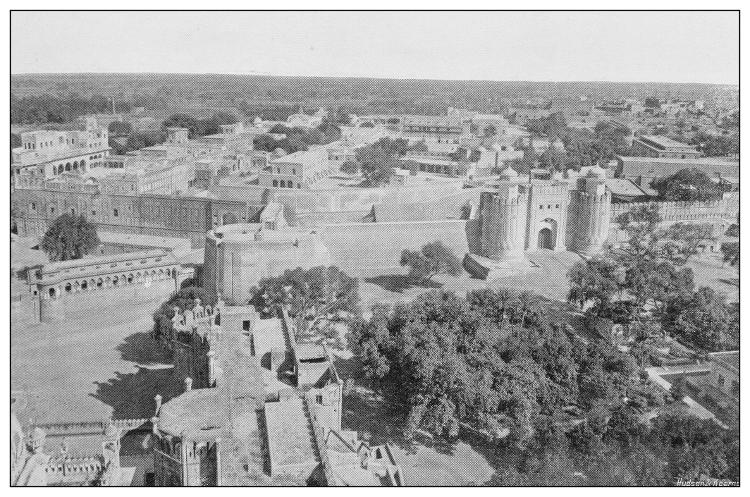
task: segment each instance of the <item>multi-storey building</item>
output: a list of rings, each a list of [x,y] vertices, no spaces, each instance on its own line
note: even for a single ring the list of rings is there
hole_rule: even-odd
[[[67,131],[40,130],[21,133],[22,146],[12,150],[12,168],[15,175],[29,175],[48,179],[66,173],[77,173],[84,172],[102,162],[109,153],[108,132],[106,128],[99,126],[94,118],[87,118],[80,123],[80,129]]]
[[[309,188],[318,181],[327,177],[339,170],[338,161],[329,161],[329,152],[327,146],[316,146],[308,150],[295,152],[269,161],[267,166],[259,172],[259,186],[274,188],[291,188],[298,189]]]
[[[250,221],[261,209],[263,204],[240,200],[215,198],[211,196],[166,195],[162,194],[141,194],[134,190],[103,192],[101,184],[85,182],[80,178],[76,181],[60,181],[28,178],[13,191],[13,200],[18,212],[16,226],[20,236],[43,235],[51,223],[63,213],[82,214],[100,230],[115,232],[189,238],[195,246],[202,246],[207,232],[219,225]]]
[[[402,136],[410,141],[435,141],[439,143],[445,143],[460,144],[462,139],[470,136],[470,124],[462,119],[460,116],[419,116],[412,115],[401,118],[401,132]]]

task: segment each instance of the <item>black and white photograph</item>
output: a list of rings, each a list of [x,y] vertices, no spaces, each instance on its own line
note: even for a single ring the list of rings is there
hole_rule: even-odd
[[[19,10],[9,10],[9,197],[3,200],[10,231],[7,379],[10,487],[320,486],[341,487],[738,487],[740,483],[740,10],[247,10],[25,10]]]

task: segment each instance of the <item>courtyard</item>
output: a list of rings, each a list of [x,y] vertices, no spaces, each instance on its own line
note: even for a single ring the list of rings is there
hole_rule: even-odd
[[[66,306],[66,320],[55,323],[31,323],[26,301],[12,303],[11,313],[11,388],[13,395],[25,399],[26,411],[23,415],[40,423],[137,417],[152,416],[154,407],[154,396],[160,392],[166,399],[173,390],[170,359],[159,351],[149,334],[152,324],[151,312],[168,296],[169,289],[147,294],[140,294],[131,288],[81,296]]]

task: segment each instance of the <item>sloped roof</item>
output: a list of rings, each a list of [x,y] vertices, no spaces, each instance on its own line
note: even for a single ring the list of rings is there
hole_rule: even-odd
[[[647,195],[643,190],[636,185],[631,180],[620,178],[607,178],[605,181],[607,187],[613,195],[633,197]]]

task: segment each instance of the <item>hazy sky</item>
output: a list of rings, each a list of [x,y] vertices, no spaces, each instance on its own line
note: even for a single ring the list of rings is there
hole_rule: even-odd
[[[566,81],[574,80],[739,83],[739,37],[738,14],[734,12],[689,13],[657,12],[594,13],[584,12],[539,13],[490,12],[382,13],[331,12],[325,13],[243,12],[221,13],[187,12],[177,13],[99,12],[13,12],[11,22],[12,73],[53,72],[170,72],[258,74],[313,76],[361,76],[410,78]]]

